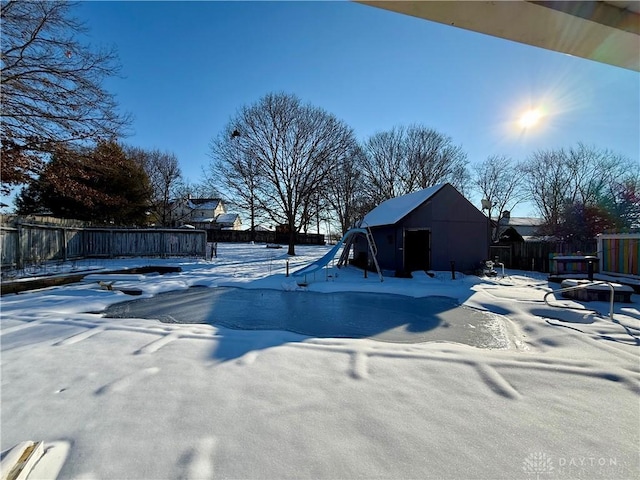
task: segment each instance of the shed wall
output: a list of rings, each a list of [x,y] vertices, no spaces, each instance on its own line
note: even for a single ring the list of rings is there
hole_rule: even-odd
[[[412,226],[419,226],[421,221],[429,222],[428,226],[431,230],[431,247],[432,251],[431,264],[434,270],[450,270],[450,262],[454,260],[456,271],[475,271],[482,260],[487,259],[489,236],[489,225],[486,216],[457,191],[454,187],[447,185],[436,194],[431,200],[408,215],[403,223],[405,227]]]
[[[380,268],[403,273],[405,264],[404,253],[404,239],[406,230],[417,229],[428,229],[430,233],[431,251],[430,268],[434,270],[449,270],[453,260],[457,271],[475,271],[479,266],[481,261],[486,259],[488,254],[489,228],[487,217],[474,206],[451,185],[446,185],[430,199],[415,209],[395,225],[372,227],[371,231],[377,247],[378,253],[377,257]],[[354,248],[354,259],[361,252],[366,251],[366,242],[358,242]]]

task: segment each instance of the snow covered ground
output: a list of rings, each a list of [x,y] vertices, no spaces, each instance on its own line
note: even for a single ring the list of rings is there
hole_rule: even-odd
[[[283,478],[349,479],[354,478],[512,479],[633,478],[640,477],[640,313],[637,294],[631,304],[615,304],[615,322],[606,319],[607,303],[582,304],[558,298],[556,302],[575,309],[548,307],[542,297],[552,288],[543,275],[511,271],[506,278],[484,279],[439,271],[433,279],[423,274],[411,279],[365,277],[352,267],[316,274],[316,281],[301,289],[286,273],[286,250],[267,249],[264,245],[219,245],[219,257],[211,261],[139,259],[104,261],[94,267],[106,269],[150,265],[180,265],[182,273],[110,276],[97,271],[80,283],[1,297],[1,447],[4,451],[25,440],[44,440],[46,451],[30,478],[112,479]],[[394,336],[351,338],[324,329],[315,336],[281,330],[242,330],[204,323],[168,323],[142,318],[106,318],[102,312],[112,305],[175,290],[194,291],[193,286],[256,289],[241,312],[255,318],[273,307],[263,289],[273,289],[310,299],[307,333],[313,332],[314,311],[335,292],[369,292],[388,300],[383,317],[393,325]],[[466,307],[441,307],[436,325],[422,331],[399,316],[408,297],[450,297]],[[210,318],[211,306],[201,300],[182,303],[175,295],[174,311],[186,311],[198,322]],[[504,342],[476,344],[471,340],[475,314]],[[289,264],[291,272],[321,256],[329,247],[301,247]],[[345,323],[366,322],[369,318],[349,316]],[[141,296],[129,296],[118,289],[143,291]],[[100,282],[113,282],[114,291],[101,288]],[[295,318],[295,325],[304,325],[306,318]],[[605,312],[602,317],[584,308]],[[459,321],[469,314],[469,324]]]

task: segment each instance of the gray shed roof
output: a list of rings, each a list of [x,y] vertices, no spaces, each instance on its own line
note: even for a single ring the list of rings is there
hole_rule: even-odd
[[[362,227],[371,227],[395,224],[430,198],[442,188],[447,183],[443,183],[422,190],[384,201],[365,216],[362,223]]]

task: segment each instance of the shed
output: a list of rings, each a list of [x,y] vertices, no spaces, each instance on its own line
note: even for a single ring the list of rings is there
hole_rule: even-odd
[[[230,213],[222,214],[217,216],[215,221],[218,228],[234,230],[240,230],[242,223],[239,214]]]
[[[413,271],[424,270],[450,270],[451,262],[455,262],[455,269],[459,271],[476,271],[482,261],[487,259],[488,251],[490,224],[488,218],[449,183],[444,183],[385,201],[368,213],[361,222],[362,227],[369,228],[377,249],[376,257],[381,269],[394,271],[396,275],[404,276]],[[369,262],[366,242],[359,238],[354,244],[354,263],[364,266]]]

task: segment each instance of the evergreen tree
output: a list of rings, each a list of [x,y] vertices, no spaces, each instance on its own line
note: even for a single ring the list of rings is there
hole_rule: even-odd
[[[19,213],[32,213],[36,211],[49,211],[55,216],[90,221],[100,224],[137,225],[145,223],[146,215],[150,201],[150,191],[149,180],[143,168],[125,154],[122,148],[115,142],[101,142],[92,150],[58,149],[37,180],[23,190],[18,200]]]

